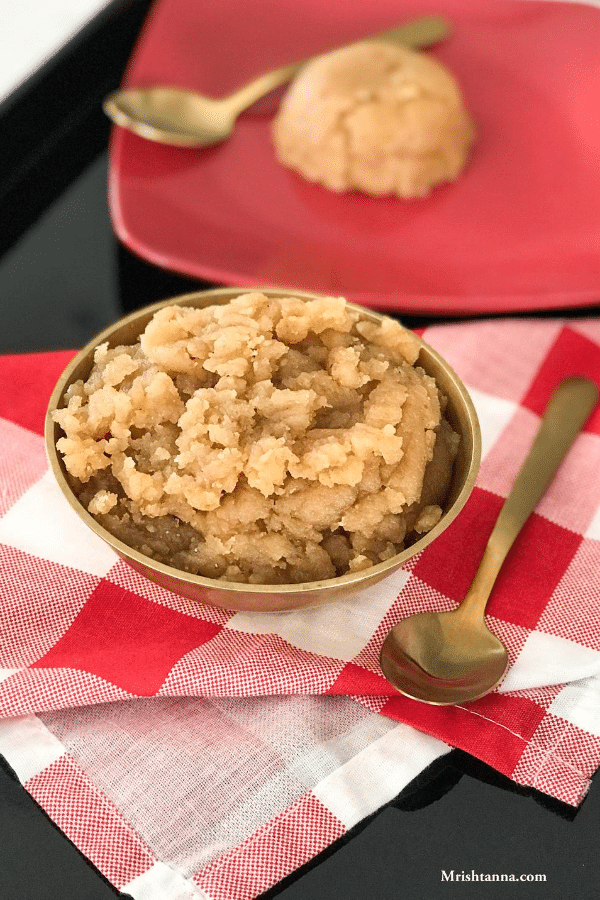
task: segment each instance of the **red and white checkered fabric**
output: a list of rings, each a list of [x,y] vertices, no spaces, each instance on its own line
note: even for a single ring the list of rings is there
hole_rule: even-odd
[[[499,691],[463,707],[430,707],[397,695],[378,671],[378,650],[393,622],[415,610],[451,608],[464,596],[497,515],[532,440],[542,412],[556,384],[566,375],[589,375],[600,384],[600,320],[521,320],[455,323],[426,329],[424,336],[454,367],[471,391],[483,429],[483,461],[476,487],[461,515],[434,544],[383,583],[348,601],[282,614],[255,614],[215,610],[183,599],[153,585],[125,565],[75,517],[47,471],[41,434],[46,403],[53,385],[72,354],[56,353],[4,357],[0,366],[0,748],[38,802],[113,883],[138,899],[252,898],[307,861],[361,819],[394,797],[410,779],[450,746],[463,749],[515,780],[574,805],[581,801],[600,760],[600,407],[594,412],[502,569],[489,608],[489,625],[508,645],[512,667]]]

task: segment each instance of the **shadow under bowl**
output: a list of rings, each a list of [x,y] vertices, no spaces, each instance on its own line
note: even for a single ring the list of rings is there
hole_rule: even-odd
[[[220,288],[180,295],[138,310],[117,321],[94,338],[78,353],[62,374],[52,394],[46,416],[45,429],[46,451],[53,474],[63,494],[82,521],[114,550],[118,556],[149,580],[183,597],[209,605],[233,610],[254,611],[280,611],[344,599],[375,584],[396,570],[435,540],[454,520],[465,504],[473,488],[480,464],[481,440],[479,421],[472,401],[462,381],[438,353],[417,337],[421,348],[418,363],[434,379],[447,400],[446,417],[461,439],[443,514],[437,525],[413,544],[387,560],[367,569],[320,581],[278,585],[245,584],[191,574],[154,560],[120,541],[98,523],[80,502],[70,485],[61,455],[55,445],[64,432],[52,419],[53,410],[63,408],[65,391],[73,382],[87,378],[92,368],[95,349],[107,341],[110,347],[134,344],[156,311],[168,305],[200,307],[226,303],[243,293],[250,292],[250,288]],[[275,297],[292,296],[308,300],[315,298],[315,294],[285,289],[255,288],[266,295]],[[374,311],[349,303],[348,307],[373,323],[384,317]]]

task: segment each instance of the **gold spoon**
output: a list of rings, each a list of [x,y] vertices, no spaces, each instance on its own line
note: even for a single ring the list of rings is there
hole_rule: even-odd
[[[381,647],[380,666],[387,680],[401,693],[416,700],[437,705],[459,704],[479,698],[490,692],[501,682],[508,668],[508,654],[500,640],[486,628],[484,615],[487,602],[501,567],[518,534],[550,483],[558,467],[598,401],[599,393],[596,383],[582,377],[567,378],[557,388],[546,409],[535,440],[497,519],[473,582],[463,602],[456,610],[410,615],[392,628]]]
[[[309,60],[307,59],[268,72],[258,77],[228,96],[221,98],[212,98],[187,90],[166,86],[150,86],[145,88],[117,90],[109,95],[103,103],[103,110],[113,122],[149,140],[178,146],[199,147],[220,143],[230,135],[239,114],[272,90],[290,80]],[[430,46],[447,37],[451,31],[449,21],[437,16],[426,16],[370,37],[364,40],[383,40],[417,48]]]

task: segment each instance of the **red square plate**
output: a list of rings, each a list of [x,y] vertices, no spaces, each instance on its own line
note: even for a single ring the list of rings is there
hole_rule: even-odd
[[[154,5],[124,78],[128,86],[168,83],[215,95],[226,93],[261,71],[357,38],[431,11],[449,16],[455,28],[451,37],[431,52],[457,76],[478,127],[479,137],[468,169],[457,182],[436,188],[428,198],[408,201],[353,194],[339,195],[307,182],[275,161],[269,129],[277,98],[241,116],[230,141],[209,149],[179,149],[151,143],[119,128],[114,129],[110,153],[110,209],[117,235],[131,250],[160,267],[214,282],[244,286],[285,286],[337,294],[367,306],[400,312],[442,315],[488,313],[575,307],[597,303],[600,293],[600,9],[581,4],[524,0],[439,0],[431,7],[418,0],[349,0],[339,5],[320,0],[161,0]]]

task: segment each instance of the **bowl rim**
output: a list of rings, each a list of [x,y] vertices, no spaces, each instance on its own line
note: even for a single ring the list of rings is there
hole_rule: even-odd
[[[272,287],[233,287],[211,288],[179,294],[140,308],[118,319],[87,342],[63,370],[53,390],[46,411],[44,433],[46,454],[52,473],[69,505],[93,532],[112,548],[121,558],[134,560],[138,567],[156,571],[168,579],[230,594],[261,594],[273,592],[280,594],[292,595],[359,585],[361,581],[375,582],[394,571],[429,545],[450,525],[462,510],[472,491],[479,471],[482,445],[480,423],[471,397],[466,387],[449,363],[419,335],[412,331],[421,349],[425,351],[445,373],[452,383],[463,404],[473,439],[473,450],[462,486],[449,509],[444,512],[439,522],[413,544],[386,560],[361,570],[317,581],[278,584],[235,582],[189,573],[153,559],[128,545],[103,528],[79,501],[68,483],[63,462],[56,445],[56,429],[60,427],[52,420],[52,413],[59,405],[76,369],[98,346],[109,340],[115,332],[146,316],[150,318],[161,308],[172,305],[189,305],[193,301],[205,298],[212,301],[231,299],[242,294],[257,292],[276,297],[287,296],[312,299],[329,295],[283,287]],[[376,321],[390,316],[346,300],[348,308]]]

